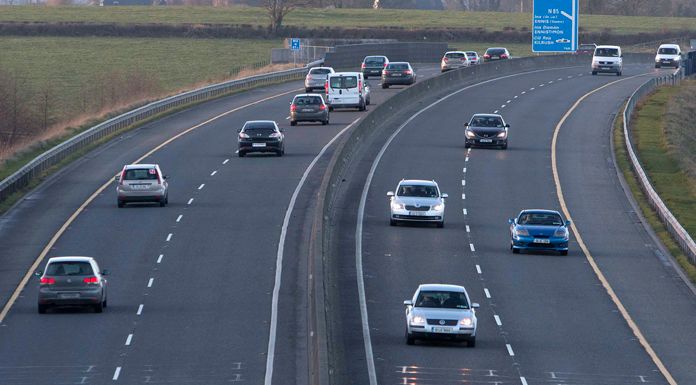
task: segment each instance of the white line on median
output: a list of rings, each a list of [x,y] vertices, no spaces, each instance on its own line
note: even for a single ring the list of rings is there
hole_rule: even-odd
[[[151,288],[153,284],[154,280],[154,278],[149,278],[149,280],[147,286],[149,288]]]
[[[498,315],[494,315],[494,317],[495,321],[498,326],[502,326],[502,323],[500,317]]]
[[[508,352],[510,356],[514,356],[515,355],[510,344],[506,344],[506,347]]]
[[[178,223],[180,222],[183,216],[181,213],[177,218],[176,221]]]
[[[484,291],[486,298],[490,299],[491,297],[491,293],[490,295],[489,289],[485,288],[484,287]]]
[[[133,335],[134,334],[129,334],[126,340],[125,345],[126,346],[130,346],[132,341]]]
[[[136,315],[141,315],[144,307],[144,304],[140,304],[136,313]]]
[[[113,381],[119,380],[118,379],[121,371],[121,367],[120,366],[116,368],[112,378]]]
[[[357,118],[334,136],[319,152],[305,170],[292,195],[286,211],[282,226],[277,250],[275,276],[271,307],[271,317],[264,384],[267,385],[272,385],[274,359],[275,357],[275,347],[277,335],[278,310],[279,294],[281,285],[282,271],[285,241],[291,216],[294,209],[297,198],[310,172],[331,145],[342,135],[358,122],[361,118]]]
[[[158,264],[160,264],[164,256],[165,255],[161,254],[158,257],[158,258],[156,262]]]

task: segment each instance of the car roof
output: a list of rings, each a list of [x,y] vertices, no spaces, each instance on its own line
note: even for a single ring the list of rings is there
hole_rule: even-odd
[[[403,61],[401,62],[390,62],[389,65],[394,65],[405,64],[410,65],[410,63],[408,62]]]
[[[620,46],[610,45],[600,45],[595,48],[605,48],[620,49]]]
[[[543,209],[525,209],[521,211],[520,214],[525,213],[543,213],[556,214],[560,215],[560,213],[559,212],[555,210]]]
[[[661,48],[673,48],[680,49],[680,46],[677,44],[661,44],[658,49]]]
[[[333,67],[325,66],[318,66],[310,68],[310,71],[316,69],[327,69],[333,71],[334,71]]]
[[[322,95],[318,93],[304,93],[302,94],[298,94],[294,96],[294,98],[299,97],[304,97],[308,96],[315,97],[322,97]]]
[[[129,169],[142,169],[146,168],[149,169],[153,168],[157,168],[159,166],[156,164],[129,164],[131,165],[126,165],[124,168],[128,170]]]
[[[365,57],[365,59],[369,58],[373,58],[377,57],[379,58],[383,58],[387,59],[387,57],[383,55],[369,55]]]
[[[435,181],[431,180],[408,179],[407,179],[403,179],[398,183],[401,184],[420,185],[435,186],[438,184]]]
[[[486,50],[498,49],[507,50],[507,48],[503,47],[490,47]]]
[[[444,291],[463,292],[467,292],[463,286],[448,284],[420,284],[418,290],[421,291]]]
[[[272,120],[249,120],[251,121],[246,121],[245,124],[258,123],[266,123],[275,124],[276,122]]]
[[[464,54],[467,52],[463,51],[448,51],[444,54],[447,55],[445,54],[455,53],[459,53]]]
[[[343,76],[358,76],[362,74],[359,72],[335,72],[335,73],[328,75],[332,77]]]
[[[502,119],[502,115],[498,114],[486,113],[477,113],[472,116],[472,118],[477,117],[498,117]]]
[[[57,262],[90,262],[94,261],[94,258],[90,257],[82,256],[64,256],[60,257],[53,257],[49,258],[48,263]]]

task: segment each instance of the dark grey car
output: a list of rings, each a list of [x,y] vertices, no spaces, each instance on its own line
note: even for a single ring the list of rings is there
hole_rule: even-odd
[[[381,76],[384,69],[389,63],[389,59],[385,56],[366,56],[361,65],[361,70],[363,74],[364,79],[368,79],[371,75],[377,77]]]
[[[40,278],[40,285],[38,297],[38,313],[44,314],[50,306],[88,306],[93,308],[97,313],[101,313],[107,305],[107,281],[104,277],[109,272],[100,270],[97,262],[90,257],[69,256],[71,257],[52,257],[47,263],[45,272],[39,271],[34,274]]]
[[[486,62],[510,59],[510,53],[506,48],[502,47],[491,47],[493,48],[488,48],[483,56],[483,61]]]
[[[392,85],[410,85],[416,83],[416,74],[409,62],[392,62],[387,65],[382,74],[382,88],[387,88]]]
[[[305,121],[312,122],[321,122],[323,126],[329,124],[329,109],[323,98],[320,94],[301,94],[294,97],[290,107],[290,123],[293,127],[299,122]]]
[[[499,147],[503,149],[507,149],[508,143],[508,132],[509,124],[506,124],[501,115],[495,114],[475,114],[469,122],[465,123],[465,149],[474,146],[492,146]]]
[[[254,121],[247,121],[242,128],[238,130],[238,157],[244,157],[247,153],[256,152],[274,152],[278,156],[283,156],[285,151],[284,144],[284,136],[280,129],[275,121],[258,120]]]

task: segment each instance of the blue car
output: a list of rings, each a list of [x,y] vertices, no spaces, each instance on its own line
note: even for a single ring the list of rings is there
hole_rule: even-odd
[[[545,250],[556,251],[563,255],[567,255],[568,251],[569,231],[570,221],[564,221],[559,212],[551,210],[531,209],[520,211],[517,218],[513,219],[509,219],[511,238],[511,251],[516,254],[523,250]]]

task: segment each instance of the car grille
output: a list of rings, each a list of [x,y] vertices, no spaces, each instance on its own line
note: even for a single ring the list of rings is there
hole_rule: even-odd
[[[423,206],[419,206],[419,207],[411,205],[406,205],[405,208],[406,210],[413,211],[428,211],[430,210],[430,206],[427,205]]]
[[[432,319],[427,319],[427,323],[430,325],[452,326],[453,326],[457,325],[458,321],[456,320],[450,320]],[[444,323],[440,325],[440,321],[444,321]]]
[[[539,234],[531,234],[532,237],[536,238],[540,238],[547,239],[551,237],[549,235]]]
[[[613,65],[614,63],[615,62],[603,61],[599,61],[599,64],[602,65]]]
[[[495,138],[497,135],[497,133],[481,133],[483,134],[476,133],[477,136],[481,138]]]

